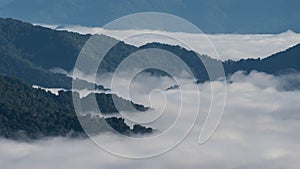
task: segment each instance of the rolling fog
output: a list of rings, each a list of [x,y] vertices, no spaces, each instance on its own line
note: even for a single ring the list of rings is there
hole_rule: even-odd
[[[137,169],[141,168],[150,169],[157,169],[172,168],[176,169],[187,168],[196,169],[203,168],[246,169],[251,168],[264,169],[280,168],[297,169],[300,164],[298,159],[300,155],[300,136],[298,130],[300,126],[300,108],[298,104],[300,97],[300,90],[289,90],[293,84],[300,81],[299,74],[293,74],[276,77],[255,71],[246,76],[243,72],[238,72],[232,75],[228,81],[226,103],[221,121],[215,133],[205,142],[199,145],[199,136],[208,112],[219,111],[223,110],[224,102],[224,82],[220,81],[209,82],[197,85],[186,79],[180,79],[181,94],[179,89],[165,90],[176,82],[172,79],[167,77],[155,77],[143,74],[130,82],[129,95],[123,90],[128,81],[126,77],[117,77],[119,82],[112,91],[124,97],[129,98],[136,102],[150,106],[154,109],[145,113],[138,113],[132,114],[125,112],[121,112],[126,118],[128,123],[137,122],[159,129],[159,132],[143,138],[153,139],[153,142],[139,141],[108,133],[97,136],[93,139],[98,145],[89,139],[47,138],[30,143],[18,142],[4,139],[0,139],[0,168],[10,169],[29,168],[57,169],[64,168],[80,169],[85,168],[93,169],[104,168],[108,169],[123,168]],[[181,139],[188,130],[189,134],[178,144],[171,149],[164,152],[168,146]],[[144,157],[155,156],[150,158],[135,159],[125,158],[139,154]],[[182,117],[179,124],[173,125],[179,113]],[[167,132],[167,137],[154,137]],[[103,80],[104,85],[109,86],[109,83]],[[213,99],[213,108],[210,109],[210,104]],[[164,153],[155,157],[156,152]],[[197,92],[201,94],[197,100]],[[195,113],[199,107],[199,114]],[[104,151],[103,147],[110,147]],[[214,89],[212,93],[212,85]]]

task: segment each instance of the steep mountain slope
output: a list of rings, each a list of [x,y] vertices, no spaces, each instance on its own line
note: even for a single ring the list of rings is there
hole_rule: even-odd
[[[71,92],[60,92],[58,96],[52,94],[40,89],[34,89],[22,81],[4,76],[0,76],[0,136],[8,138],[25,140],[30,139],[37,139],[46,136],[84,136],[84,133],[73,107],[72,94]],[[103,132],[111,131],[106,122],[114,129],[120,133],[124,134],[141,133],[150,133],[153,129],[137,125],[132,129],[124,123],[124,119],[114,117],[106,118],[88,115],[84,115],[78,116],[83,123],[87,123],[93,127],[93,133],[96,134]],[[113,105],[112,97],[117,97],[118,101],[123,103],[125,105],[132,104],[142,111],[149,109],[141,105],[138,105],[111,94],[96,94],[97,101],[100,108],[106,114],[118,112]],[[79,99],[79,95],[75,93],[77,95],[77,99]],[[83,102],[86,98],[82,98]]]
[[[0,34],[2,41],[6,40],[6,45],[14,47],[19,53],[21,57],[28,60],[33,63],[42,67],[43,68],[48,69],[56,67],[60,67],[69,70],[73,68],[77,56],[81,48],[89,37],[89,35],[80,35],[80,34],[63,31],[57,31],[42,27],[38,26],[34,26],[31,24],[12,19],[0,19]]]
[[[51,72],[47,69],[59,67],[68,71],[72,70],[76,61],[79,52],[90,35],[82,35],[70,32],[53,30],[11,19],[0,19],[0,93],[1,97],[0,104],[0,135],[9,138],[39,138],[43,136],[63,136],[73,133],[73,135],[82,135],[82,129],[74,111],[71,92],[60,92],[58,96],[46,92],[38,89],[34,89],[30,86],[34,84],[46,87],[71,88],[72,79],[65,75]],[[200,83],[209,79],[205,68],[198,56],[208,65],[212,65],[218,61],[204,55],[199,55],[194,52],[178,46],[156,43],[151,43],[138,47],[126,44],[123,42],[118,42],[106,55],[102,63],[102,71],[107,72],[112,72],[127,56],[138,51],[146,49],[162,49],[170,52],[176,55],[188,65]],[[264,59],[244,59],[237,61],[225,61],[223,64],[226,75],[231,74],[239,70],[243,70],[247,72],[254,70],[265,72],[270,74],[277,75],[290,71],[300,72],[300,44],[283,51],[272,55]],[[99,108],[104,114],[119,113],[113,103],[113,99],[117,99],[121,104],[122,110],[127,111],[132,111],[130,105],[141,111],[147,111],[149,108],[136,104],[112,94],[91,94],[80,100],[89,105],[90,98],[96,97],[98,106],[94,107],[88,106],[82,108],[86,111],[95,111]],[[137,125],[132,130],[124,123],[124,119],[112,118],[105,119],[100,117],[95,118],[90,115],[84,115],[81,117],[88,123],[95,124],[106,124],[105,121],[109,123],[113,128],[122,133],[128,134],[135,133],[150,133],[152,129]],[[96,85],[81,80],[77,80],[85,86],[94,87]],[[163,75],[162,72],[155,70],[148,70],[156,75]],[[106,131],[107,127],[104,127],[99,130],[93,131],[96,133]],[[141,61],[146,63],[154,61],[150,58]],[[22,81],[6,76],[12,76],[24,80]],[[100,84],[97,88],[104,89]],[[103,35],[100,36],[110,38]]]
[[[85,40],[86,36],[67,32],[59,32],[49,29],[31,25],[31,24],[11,19],[4,19],[0,18],[0,74],[3,74],[20,78],[30,84],[46,87],[71,89],[73,80],[65,75],[53,73],[48,70],[48,68],[57,67],[67,68],[71,69],[76,59],[77,54]],[[85,86],[89,86],[94,89],[95,85],[81,80],[77,80]],[[103,86],[97,85],[96,88],[100,89],[104,89]],[[79,36],[82,38],[77,38]]]
[[[287,71],[294,71],[299,72],[300,70],[300,44],[299,44],[292,47],[285,50],[286,51],[281,51],[263,59],[243,59],[235,62],[233,61],[227,61],[223,63],[225,69],[227,73],[233,73],[239,70],[243,70],[247,72],[251,72],[249,71],[254,70],[265,72],[270,74],[277,75],[283,73]]]
[[[300,72],[300,44],[299,44],[282,51],[274,54],[263,59],[243,59],[236,61],[229,60],[222,62],[223,66],[226,76],[234,73],[240,70],[244,71],[248,73],[254,70],[263,72],[274,75],[278,75],[290,72]],[[175,46],[171,45],[156,43],[150,43],[140,47],[140,49],[157,48],[169,51],[173,53],[183,60],[190,68],[195,75],[198,80],[198,82],[202,82],[208,80],[208,75],[206,70],[202,62],[203,61],[208,66],[215,65],[218,61],[207,56],[198,54],[193,51],[186,50],[186,49],[179,46]],[[201,60],[197,57],[200,56]]]
[[[70,81],[61,75],[49,73],[48,69],[59,67],[71,72],[73,68],[80,50],[90,35],[82,35],[70,32],[53,30],[11,19],[0,19],[0,41],[1,45],[0,52],[1,59],[0,66],[0,73],[5,74],[12,75],[30,82],[36,82],[43,81],[42,86],[50,86],[55,84],[47,85],[50,81],[64,83],[64,81]],[[139,48],[114,39],[117,43],[107,54],[101,64],[101,71],[108,72],[114,71],[121,61],[131,54],[140,50],[153,48],[166,50],[175,54],[187,64],[194,74],[197,79],[201,82],[208,80],[208,75],[202,61],[197,57],[199,55],[206,65],[213,65],[218,61],[204,55],[200,55],[194,52],[181,47],[157,43],[150,43],[139,47]],[[299,52],[300,44],[291,48],[273,55],[261,60],[257,59],[244,59],[237,61],[227,61],[223,62],[224,69],[226,75],[231,74],[239,70],[244,70],[248,72],[255,70],[261,71],[275,75],[289,69],[296,71],[300,71],[299,64]],[[148,59],[142,61],[148,64],[154,60]],[[104,38],[112,39],[112,38],[103,35],[99,35]],[[20,68],[11,68],[15,65],[20,65]],[[161,72],[157,72],[150,70],[152,73],[161,74]],[[28,79],[24,72],[28,72]],[[69,88],[71,83],[69,82]],[[31,76],[33,74],[36,76]]]

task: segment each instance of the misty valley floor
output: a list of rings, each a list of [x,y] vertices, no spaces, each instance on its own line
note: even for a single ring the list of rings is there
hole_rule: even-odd
[[[141,168],[150,169],[155,168],[159,169],[168,168],[222,168],[226,169],[241,168],[282,168],[297,169],[300,164],[298,159],[300,148],[299,144],[300,140],[298,130],[300,127],[300,110],[298,104],[298,100],[300,100],[300,90],[288,91],[281,88],[281,79],[267,74],[254,72],[249,75],[238,73],[231,77],[232,83],[227,84],[228,91],[226,107],[224,113],[223,118],[218,129],[210,140],[204,144],[199,145],[197,142],[203,121],[204,115],[200,115],[193,130],[183,142],[169,152],[157,157],[140,160],[132,160],[115,156],[105,151],[98,147],[89,139],[72,139],[59,137],[39,140],[32,143],[19,142],[3,139],[0,140],[0,168],[8,168],[12,169],[23,168],[43,168],[47,169],[58,168],[114,168]],[[223,83],[216,82],[198,84],[203,97],[201,104],[201,112],[208,109],[209,99],[204,99],[209,95],[208,91],[212,83],[217,86],[221,86]],[[115,135],[105,134],[97,137],[104,137],[107,141],[118,146],[119,136]],[[128,141],[122,147],[117,147],[125,152],[141,148]],[[159,95],[153,95],[153,100],[161,102]],[[167,143],[173,139],[172,137],[165,140],[161,140],[161,143]],[[167,116],[172,120],[172,112],[166,112]],[[221,93],[215,92],[214,97],[218,98]],[[155,127],[164,127],[163,124],[154,124]],[[169,104],[176,105],[176,101]],[[149,151],[156,146],[149,147]],[[163,79],[159,79],[163,85]],[[189,114],[188,108],[185,113]],[[168,110],[172,110],[172,105]],[[186,120],[186,124],[191,123]],[[175,139],[176,133],[173,134]],[[185,103],[192,102],[192,100]],[[215,104],[221,106],[221,104]]]

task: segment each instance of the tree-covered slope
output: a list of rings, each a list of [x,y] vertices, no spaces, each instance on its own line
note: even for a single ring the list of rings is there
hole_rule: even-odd
[[[57,67],[62,68],[68,71],[72,70],[76,61],[78,54],[90,35],[85,35],[64,31],[53,30],[12,19],[0,19],[0,41],[1,45],[0,52],[1,59],[0,66],[0,73],[12,75],[30,82],[37,82],[46,87],[55,86],[55,81],[57,86],[71,86],[70,79],[61,75],[49,73],[48,69]],[[185,62],[192,71],[197,79],[201,82],[208,80],[208,75],[202,61],[204,61],[206,65],[213,65],[218,61],[207,56],[198,54],[193,51],[190,51],[182,47],[158,43],[151,43],[138,47],[132,46],[120,41],[107,53],[102,63],[100,71],[111,72],[128,56],[140,50],[148,49],[152,48],[161,49],[171,52],[176,55]],[[257,70],[276,75],[286,69],[292,69],[296,71],[300,71],[299,64],[299,52],[300,44],[296,46],[263,59],[244,59],[237,61],[227,61],[223,62],[224,69],[226,75],[231,74],[239,70],[244,70],[248,72],[252,70]],[[142,61],[147,63],[154,62],[150,58]],[[105,39],[112,39],[112,38],[101,35]],[[202,62],[198,57],[200,55]],[[158,73],[152,70],[153,73]]]
[[[6,40],[6,45],[16,48],[22,58],[29,60],[29,61],[46,69],[57,67],[63,68],[67,70],[71,70],[74,66],[77,56],[81,48],[89,37],[89,35],[82,35],[65,31],[56,31],[51,29],[38,26],[34,26],[31,24],[16,20],[12,19],[4,19],[0,18],[0,33],[1,39]]]
[[[243,70],[247,72],[254,70],[260,71],[275,75],[286,72],[287,71],[295,71],[300,72],[300,44],[299,44],[282,51],[281,51],[263,59],[242,59],[238,61],[227,61],[223,63],[225,69],[228,74],[233,73],[239,70]]]
[[[66,65],[64,66],[72,68],[72,59],[75,60],[75,56],[79,50],[84,41],[84,36],[66,32],[58,32],[47,28],[43,28],[19,21],[11,19],[4,19],[0,18],[0,74],[8,75],[19,78],[30,84],[53,88],[60,88],[71,89],[72,85],[72,79],[66,75],[50,72],[47,68],[52,65],[57,66]],[[104,89],[103,86],[91,84],[81,80],[77,81],[91,88]],[[77,36],[83,37],[80,42],[76,42]]]
[[[285,50],[271,55],[263,59],[243,59],[235,61],[230,60],[222,62],[226,76],[240,70],[248,72],[255,70],[275,75],[286,72],[284,70],[291,70],[295,71],[300,72],[300,44],[299,44]],[[202,61],[209,66],[214,64],[218,61],[216,60],[204,55],[198,55],[193,51],[186,50],[186,49],[179,46],[170,45],[157,43],[150,43],[140,47],[140,48],[144,49],[151,48],[156,48],[163,49],[169,51],[173,53],[179,57],[190,67],[192,71],[200,81],[208,79],[208,75]],[[200,56],[201,60],[197,57]]]
[[[64,136],[70,133],[82,133],[82,129],[77,118],[73,107],[72,96],[72,92],[62,92],[57,96],[38,89],[34,89],[30,86],[34,84],[44,87],[54,87],[70,89],[72,84],[72,79],[65,75],[51,72],[47,69],[59,67],[69,71],[73,69],[78,54],[84,44],[91,35],[82,35],[70,32],[53,30],[12,19],[4,19],[0,18],[0,128],[0,135],[9,138],[23,137],[26,138],[39,138],[43,136]],[[102,71],[111,72],[129,55],[140,50],[149,49],[153,48],[166,50],[180,57],[188,66],[201,83],[209,79],[206,70],[197,53],[178,46],[156,43],[151,43],[138,47],[126,44],[123,42],[118,42],[106,55],[102,64]],[[264,59],[244,59],[237,61],[227,61],[223,62],[225,72],[226,76],[239,70],[243,70],[247,72],[254,70],[260,71],[276,75],[287,70],[300,71],[300,44],[283,51],[272,55]],[[132,111],[131,104],[136,109],[145,111],[149,108],[136,104],[112,94],[91,94],[81,100],[86,105],[90,105],[91,98],[95,97],[98,104],[96,107],[88,106],[81,107],[87,111],[96,111],[99,107],[102,113],[118,113],[119,109],[114,106],[113,99],[121,103],[121,110],[128,111]],[[94,116],[82,116],[87,123],[94,122],[102,124],[106,121],[113,124],[114,128],[122,133],[132,133],[147,132],[152,130],[137,125],[132,130],[125,124],[123,119],[113,118],[111,120],[98,117],[95,120]],[[199,55],[206,64],[212,65],[218,61],[207,56]],[[85,81],[77,80],[85,86],[94,89],[95,85]],[[161,72],[154,70],[150,70],[152,73],[161,74]],[[150,59],[142,61],[145,62],[154,62]],[[100,89],[104,89],[103,86],[95,86]],[[10,77],[15,77],[24,81],[17,80]]]
[[[85,135],[76,115],[73,107],[72,94],[71,92],[60,92],[58,96],[40,89],[35,89],[28,85],[22,81],[4,76],[0,76],[0,136],[13,139],[35,139],[47,136],[83,136]],[[114,129],[120,133],[124,134],[139,133],[150,133],[153,129],[142,127],[138,125],[131,129],[124,121],[124,119],[113,117],[105,119],[99,116],[92,116],[88,114],[77,116],[85,123],[94,125],[93,131],[95,135],[101,132],[109,131],[109,128],[106,124],[106,122]],[[113,105],[110,94],[100,94],[97,99],[98,104],[105,110],[105,113],[116,113],[116,109]],[[126,104],[131,103],[130,101],[119,98],[118,99]],[[145,111],[147,108],[141,105],[137,105]],[[79,95],[75,93],[77,95],[77,99],[79,99]]]

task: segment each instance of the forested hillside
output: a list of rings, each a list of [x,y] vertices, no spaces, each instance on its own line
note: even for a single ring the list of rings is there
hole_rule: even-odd
[[[48,69],[55,68],[61,68],[67,71],[71,71],[74,67],[78,55],[82,47],[91,35],[85,35],[64,31],[53,30],[12,19],[4,19],[0,18],[0,69],[0,73],[18,77],[32,84],[36,84],[45,87],[60,87],[71,88],[71,79],[64,75],[51,73]],[[202,61],[207,65],[212,65],[218,61],[207,56],[198,54],[193,51],[189,51],[182,47],[158,43],[149,43],[138,48],[120,41],[108,52],[101,64],[101,71],[110,72],[114,71],[121,61],[131,54],[140,50],[153,48],[166,50],[175,54],[187,64],[194,74],[197,79],[201,82],[208,80],[208,75]],[[296,71],[300,71],[299,63],[300,44],[289,49],[272,55],[264,59],[244,59],[237,61],[227,61],[223,62],[226,75],[231,74],[239,70],[244,70],[248,72],[255,70],[261,71],[275,75],[288,69]],[[112,39],[112,38],[102,35],[100,35],[106,38]],[[151,60],[144,60],[144,62],[151,62]],[[201,60],[197,57],[200,56]]]
[[[84,35],[63,31],[53,30],[12,19],[6,19],[0,18],[0,131],[0,135],[9,138],[19,138],[23,139],[40,138],[44,136],[62,136],[71,135],[75,136],[84,135],[74,110],[71,91],[65,92],[61,91],[58,96],[52,94],[39,89],[33,89],[31,85],[37,85],[48,88],[60,88],[71,89],[72,85],[72,78],[66,76],[66,75],[49,71],[52,68],[61,68],[67,71],[71,71],[74,67],[78,55],[82,47],[91,35]],[[206,64],[212,65],[218,61],[207,56],[198,54],[181,47],[157,43],[151,43],[138,47],[132,46],[120,41],[107,53],[102,63],[100,71],[109,72],[113,72],[120,63],[129,55],[140,50],[153,48],[166,50],[176,55],[185,62],[192,71],[200,83],[209,80],[206,70],[202,61]],[[237,71],[242,70],[248,72],[255,70],[277,75],[290,71],[296,72],[300,72],[300,44],[283,51],[272,55],[264,59],[244,59],[237,61],[228,61],[222,62],[226,75],[230,75]],[[128,111],[133,111],[132,107],[140,111],[145,111],[150,108],[132,102],[119,97],[113,94],[105,94],[92,94],[80,99],[85,104],[82,108],[86,111],[98,111],[98,106],[103,114],[119,113],[113,103],[114,98],[121,104],[121,110]],[[129,134],[134,133],[150,133],[152,129],[137,125],[131,129],[125,123],[123,119],[114,117],[105,119],[102,117],[93,118],[95,116],[87,115],[80,116],[88,123],[93,121],[102,125],[106,121],[115,129],[121,133]],[[94,89],[106,90],[103,86],[90,83],[86,81],[77,79],[83,85],[76,85]],[[97,107],[89,106],[89,101],[95,97],[98,105]],[[162,75],[160,71],[150,69],[149,71],[157,75]],[[107,127],[101,129],[94,132],[106,131]],[[147,59],[143,62],[153,62]],[[100,35],[100,36],[111,39],[110,37]],[[197,57],[200,56],[201,60]]]
[[[8,76],[0,76],[0,136],[8,138],[25,140],[28,139],[35,139],[47,136],[85,136],[85,135],[74,110],[71,92],[60,92],[58,96],[40,89],[34,89],[29,85],[19,80],[7,77]],[[108,118],[104,118],[96,116],[87,115],[78,116],[86,123],[95,124],[95,134],[102,132],[109,131],[109,127],[105,126],[105,121],[109,123],[109,125],[117,131],[123,134],[140,133],[150,133],[153,129],[142,127],[138,125],[131,129],[126,124],[123,119],[114,117]],[[100,108],[105,114],[114,113],[118,113],[117,109],[114,106],[111,94],[96,94],[97,101]],[[145,111],[149,108],[135,104],[129,101],[116,96],[113,97],[117,97],[118,101],[126,105],[132,104],[141,111]],[[79,100],[79,95],[75,93],[78,97]]]

